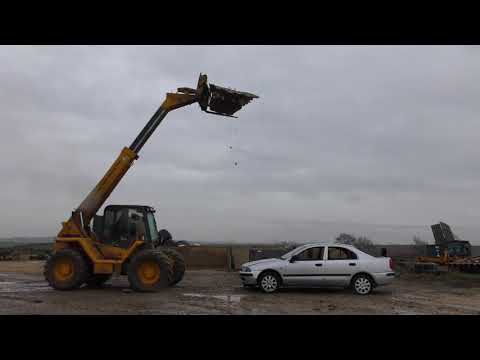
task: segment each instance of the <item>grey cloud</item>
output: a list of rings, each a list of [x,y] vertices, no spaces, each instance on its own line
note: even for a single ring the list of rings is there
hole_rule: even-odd
[[[0,202],[9,206],[0,219],[0,236],[56,234],[60,223],[98,181],[123,146],[127,147],[161,102],[165,93],[181,86],[194,86],[199,72],[207,73],[213,83],[258,93],[261,97],[239,113],[240,119],[226,119],[201,113],[196,105],[173,112],[165,120],[141,153],[140,158],[112,196],[108,203],[149,203],[158,209],[159,222],[170,229],[177,237],[202,241],[272,241],[295,236],[300,241],[331,238],[337,233],[348,230],[369,235],[377,242],[409,242],[415,233],[432,242],[429,225],[441,219],[461,230],[474,243],[478,215],[480,167],[476,161],[480,86],[480,54],[477,47],[451,46],[31,46],[2,46],[0,50],[0,150],[4,155],[2,161]]]

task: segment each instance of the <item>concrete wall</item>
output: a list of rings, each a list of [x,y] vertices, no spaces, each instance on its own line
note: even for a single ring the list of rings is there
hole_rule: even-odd
[[[377,245],[374,250],[370,252],[371,255],[376,256],[381,256],[381,249],[386,247],[387,251],[387,256],[396,257],[415,257],[422,254],[420,253],[420,249],[412,245]],[[263,248],[260,247],[256,248],[252,248],[250,251],[250,261],[258,260],[264,258],[277,257],[281,255],[287,251],[287,249],[275,248]]]
[[[234,246],[230,247],[224,246],[199,246],[197,247],[179,247],[178,250],[184,254],[187,266],[191,268],[211,268],[239,270],[242,264],[251,261],[262,258],[279,256],[286,252],[286,249],[267,247],[262,247]],[[377,245],[373,255],[380,256],[382,247],[387,249],[387,256],[392,257],[404,257],[413,258],[422,254],[421,249],[412,245]],[[480,246],[472,246],[472,256],[480,256]],[[254,249],[264,250],[263,254],[254,252]]]
[[[232,249],[233,265],[235,270],[239,270],[242,264],[250,261],[249,258],[249,250],[251,250],[247,247],[232,247]]]
[[[176,249],[184,255],[187,268],[209,268],[228,269],[228,247],[216,247],[208,246],[190,247],[184,246]]]
[[[386,248],[387,250],[387,256],[390,257],[415,257],[421,255],[423,255],[421,249],[413,245],[379,245],[377,246],[376,247],[377,253],[374,255],[379,256],[380,256],[381,252],[381,248]]]
[[[236,246],[232,247],[222,246],[187,246],[175,248],[184,255],[187,267],[188,268],[196,269],[207,268],[215,268],[227,270],[229,269],[234,270],[239,270],[242,264],[250,261],[249,256],[250,247],[244,246]]]

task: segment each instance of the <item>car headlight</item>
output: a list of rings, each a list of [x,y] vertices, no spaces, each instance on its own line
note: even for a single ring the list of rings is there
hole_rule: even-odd
[[[249,267],[245,267],[245,266],[241,268],[241,271],[244,272],[251,272],[251,269]]]

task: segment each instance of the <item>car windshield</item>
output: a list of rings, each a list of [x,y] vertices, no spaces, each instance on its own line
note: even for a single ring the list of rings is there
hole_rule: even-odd
[[[293,253],[299,250],[300,249],[305,247],[306,245],[302,246],[301,246],[289,251],[280,257],[281,259],[285,260],[291,257]]]

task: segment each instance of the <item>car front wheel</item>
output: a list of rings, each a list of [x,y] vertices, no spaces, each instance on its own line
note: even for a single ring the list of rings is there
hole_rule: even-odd
[[[280,279],[278,275],[272,272],[268,272],[261,275],[259,281],[259,286],[263,292],[268,293],[272,293],[278,290],[278,289],[280,285]]]
[[[366,275],[362,274],[360,274],[355,277],[352,281],[352,287],[355,294],[362,295],[367,295],[371,293],[373,289],[373,283],[370,277]]]

